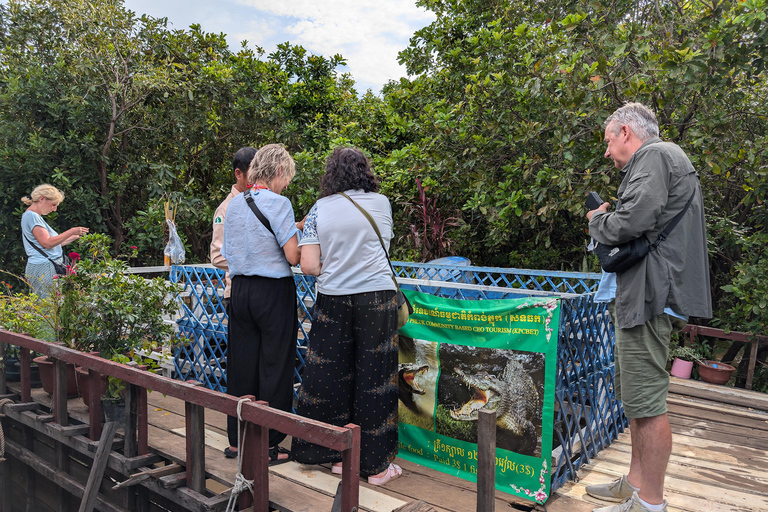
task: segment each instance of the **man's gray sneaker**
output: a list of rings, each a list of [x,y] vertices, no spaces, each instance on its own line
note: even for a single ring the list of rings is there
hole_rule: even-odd
[[[628,483],[626,475],[622,475],[621,478],[609,483],[590,485],[586,486],[586,492],[591,496],[605,501],[618,502],[631,497],[633,493],[640,490]]]
[[[592,512],[650,512],[648,508],[642,505],[636,491],[631,496],[618,504],[594,509]],[[664,500],[661,512],[668,512],[667,508],[668,504],[666,500]]]

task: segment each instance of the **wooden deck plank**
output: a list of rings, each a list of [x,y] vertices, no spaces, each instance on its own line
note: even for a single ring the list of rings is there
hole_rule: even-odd
[[[667,474],[687,479],[718,486],[724,489],[732,489],[737,491],[745,490],[764,495],[768,489],[768,473],[760,469],[745,468],[740,465],[726,464],[711,460],[701,459],[696,466],[692,466],[688,458],[672,455],[667,470]],[[631,447],[624,445],[612,445],[610,449],[602,451],[595,460],[603,460],[628,467],[631,459]],[[712,458],[716,460],[716,455],[712,453]]]
[[[673,395],[680,395],[691,396],[717,402],[722,402],[733,405],[755,410],[759,410],[768,412],[768,394],[760,393],[749,390],[705,383],[700,381],[696,381],[671,377],[670,380],[670,393]]]
[[[721,504],[734,507],[740,507],[744,510],[768,510],[768,494],[731,489],[724,493],[718,484],[704,483],[700,480],[682,478],[675,474],[668,471],[665,480],[665,496],[670,503],[678,507],[684,508],[690,504],[685,501],[692,497],[705,497],[709,500]],[[599,478],[594,475],[601,474],[605,476],[595,481],[608,481],[619,477],[629,469],[627,464],[617,464],[606,460],[594,459],[589,465],[589,474],[581,481],[589,483],[588,479]]]
[[[673,383],[672,389],[679,389],[686,394],[669,394],[669,416],[673,431],[673,450],[667,474],[665,493],[670,512],[768,512],[768,396],[748,391],[689,382]],[[404,468],[404,475],[382,487],[373,487],[361,480],[361,496],[369,492],[394,498],[391,503],[415,503],[419,501],[436,512],[465,512],[475,510],[476,498],[475,484],[401,459],[396,460]],[[579,481],[566,483],[546,502],[546,512],[586,512],[605,504],[585,494],[585,485],[612,480],[627,471],[631,449],[631,435],[624,431],[615,442],[579,471]],[[290,466],[284,465],[270,469],[270,498],[277,509],[286,512],[310,512],[330,510],[333,501],[330,488],[321,492],[314,488],[309,474],[321,474],[332,483],[339,481],[325,466],[314,467],[306,474],[299,472],[284,475]],[[183,463],[185,444],[184,433],[184,402],[156,393],[149,393],[150,445],[169,459]],[[236,460],[224,458],[221,449],[226,442],[226,415],[206,410],[205,420],[206,440],[206,467],[214,481],[230,487],[236,468]],[[496,510],[545,512],[545,508],[497,490],[495,496]],[[87,419],[87,410],[78,398],[68,402],[68,410],[73,417]],[[43,402],[51,403],[47,394]]]
[[[761,509],[741,507],[719,503],[709,500],[705,497],[673,494],[666,492],[664,497],[669,501],[668,512],[759,512]],[[574,501],[579,501],[587,504],[591,508],[602,507],[612,504],[594,498],[586,494],[585,487],[592,484],[605,482],[613,478],[594,472],[588,472],[580,482],[570,482],[557,491],[558,496],[562,495],[570,498]],[[552,499],[552,507],[547,501],[547,512],[569,512],[570,509],[561,507]]]

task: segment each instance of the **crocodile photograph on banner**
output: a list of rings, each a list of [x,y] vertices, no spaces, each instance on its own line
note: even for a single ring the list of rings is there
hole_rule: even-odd
[[[415,310],[409,321],[400,331],[399,378],[399,456],[409,460],[472,481],[477,480],[477,424],[480,411],[489,410],[496,413],[496,489],[541,503],[548,497],[550,486],[549,461],[552,449],[555,380],[560,303],[557,298],[540,296],[514,299],[473,301],[448,299],[411,291],[405,291]]]

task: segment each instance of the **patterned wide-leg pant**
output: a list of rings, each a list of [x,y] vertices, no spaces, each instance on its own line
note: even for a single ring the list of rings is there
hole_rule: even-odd
[[[297,410],[299,415],[339,426],[351,423],[361,426],[361,457],[360,472],[362,476],[370,476],[383,472],[398,453],[398,394],[397,365],[398,361],[397,306],[394,291],[380,291],[352,295],[334,296],[319,294],[315,306],[307,359]],[[341,453],[295,438],[292,446],[293,458],[302,463],[341,462]]]

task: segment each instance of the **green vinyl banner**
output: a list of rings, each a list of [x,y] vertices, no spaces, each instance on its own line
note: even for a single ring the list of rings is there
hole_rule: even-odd
[[[409,321],[400,331],[399,375],[399,457],[472,481],[477,480],[477,412],[484,409],[495,410],[497,415],[496,472],[496,489],[541,503],[547,500],[550,488],[549,467],[552,445],[555,382],[560,301],[551,297],[533,297],[499,300],[454,300],[411,291],[404,291],[415,309]]]

